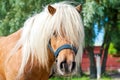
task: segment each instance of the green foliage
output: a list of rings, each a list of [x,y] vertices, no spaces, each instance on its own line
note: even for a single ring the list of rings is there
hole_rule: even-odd
[[[119,48],[120,42],[120,36],[119,38],[120,32],[120,24],[119,26],[120,23],[118,23],[120,20],[119,15],[120,17],[120,4],[119,6],[120,2],[119,0],[103,0],[103,4],[105,7],[105,12],[104,10],[105,14],[105,17],[106,15],[109,19],[109,21],[105,27],[106,27],[106,32],[109,32],[110,37],[109,40],[114,44],[114,48],[116,49],[112,49],[112,53],[114,53],[118,54],[117,51],[120,51],[120,46]]]
[[[103,18],[103,13],[104,15],[103,11],[104,7],[100,5],[96,2],[94,1],[90,1],[92,2],[88,2],[83,5],[83,9],[82,13],[83,13],[84,20],[83,20],[85,28],[86,27],[92,28],[94,27],[90,25],[92,24],[93,24],[93,23],[98,21],[102,16]]]
[[[117,50],[115,48],[113,43],[111,43],[108,51],[109,53],[109,54],[113,55],[117,54]]]
[[[99,4],[98,3],[94,1],[89,1],[91,2],[86,2],[83,6],[82,15],[83,13],[83,20],[85,28],[86,37],[85,41],[86,39],[85,43],[86,41],[86,45],[93,46],[95,35],[94,28],[93,27],[94,23],[96,23],[100,24],[100,20],[101,20],[104,14],[103,9],[104,11],[104,7]]]
[[[0,35],[7,35],[12,33],[19,29],[19,28],[23,26],[25,20],[32,15],[37,13],[41,11],[43,7],[44,6],[49,3],[52,3],[56,1],[54,0],[27,0],[29,1],[25,0],[0,0],[0,13],[1,11],[0,16]]]
[[[120,52],[120,36],[119,38],[120,34],[120,30],[118,29],[113,31],[115,32],[113,33],[114,35],[112,37],[112,41],[114,45],[115,48]],[[119,54],[120,54],[120,53],[119,53]]]
[[[105,7],[109,7],[116,8],[120,7],[120,0],[102,0],[102,2]]]

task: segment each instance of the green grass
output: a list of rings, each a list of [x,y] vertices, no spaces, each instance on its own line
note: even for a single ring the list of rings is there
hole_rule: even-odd
[[[69,78],[57,77],[55,77],[48,80],[98,80],[96,79],[91,79],[87,76],[84,76],[80,78],[75,77]],[[103,77],[99,80],[113,80],[109,77]]]
[[[48,80],[89,80],[89,78],[88,77],[76,78],[78,77],[67,78],[59,77],[55,77]]]

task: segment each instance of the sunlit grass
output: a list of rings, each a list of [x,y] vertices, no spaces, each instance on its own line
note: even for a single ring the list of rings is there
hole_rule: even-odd
[[[61,77],[55,77],[48,80],[89,80],[89,77],[80,77],[82,78],[74,77],[69,77],[65,78]]]
[[[90,79],[89,76],[84,76],[80,78],[77,77],[73,77],[69,78],[71,77],[66,78],[60,77],[55,77],[48,79],[51,80],[98,80],[96,79]],[[111,78],[107,76],[108,77],[104,76],[99,80],[113,80]]]

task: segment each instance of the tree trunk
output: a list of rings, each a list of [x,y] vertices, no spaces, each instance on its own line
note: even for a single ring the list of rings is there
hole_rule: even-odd
[[[90,66],[90,78],[96,78],[96,65],[94,55],[93,49],[95,49],[93,47],[89,47],[87,48],[86,48],[89,53]]]
[[[106,32],[105,34],[104,41],[102,45],[102,47],[106,46],[105,47],[102,59],[101,72],[101,74],[105,73],[106,69],[106,65],[108,54],[108,50],[110,45],[111,39],[110,34],[109,36],[109,32]],[[100,52],[102,53],[102,49]],[[108,24],[107,23],[107,25],[108,25]]]
[[[105,50],[104,49],[103,60],[102,60],[102,67],[101,68],[102,71],[101,72],[102,72],[102,74],[105,73],[106,70],[106,62],[107,62],[108,51],[110,44],[111,40],[112,39],[111,36],[113,35],[109,33],[113,33],[117,27],[113,27],[116,26],[116,21],[117,21],[117,12],[116,9],[111,8],[112,12],[115,12],[113,14],[111,14],[108,17],[110,21],[106,24],[107,27],[105,28],[106,29],[105,37],[104,37],[104,42],[106,46],[105,46]],[[110,26],[110,25],[112,25]],[[111,27],[111,26],[113,26]]]
[[[102,74],[105,73],[106,69],[106,65],[108,54],[108,50],[110,43],[111,42],[107,43],[104,51],[103,57],[101,70],[103,70],[101,72]]]

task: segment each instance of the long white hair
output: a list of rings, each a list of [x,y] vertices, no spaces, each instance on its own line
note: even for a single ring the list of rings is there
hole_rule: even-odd
[[[24,68],[26,65],[29,59],[31,58],[31,64],[35,63],[33,61],[35,57],[42,66],[47,68],[48,66],[48,54],[47,50],[49,41],[50,39],[53,35],[55,31],[59,34],[57,35],[62,35],[61,31],[61,27],[64,32],[65,36],[70,40],[73,45],[74,45],[79,49],[77,54],[76,56],[76,60],[77,62],[81,60],[80,59],[82,52],[82,47],[84,36],[84,30],[82,22],[80,15],[77,11],[74,6],[68,5],[70,4],[65,3],[61,2],[63,3],[57,3],[50,5],[53,6],[56,10],[56,11],[54,15],[51,15],[48,10],[48,6],[46,6],[42,12],[31,17],[25,22],[23,28],[22,27],[22,32],[21,37],[17,43],[14,49],[14,51],[17,51],[21,46],[22,48],[22,59],[21,66],[19,71],[19,75],[20,75],[24,72]]]

